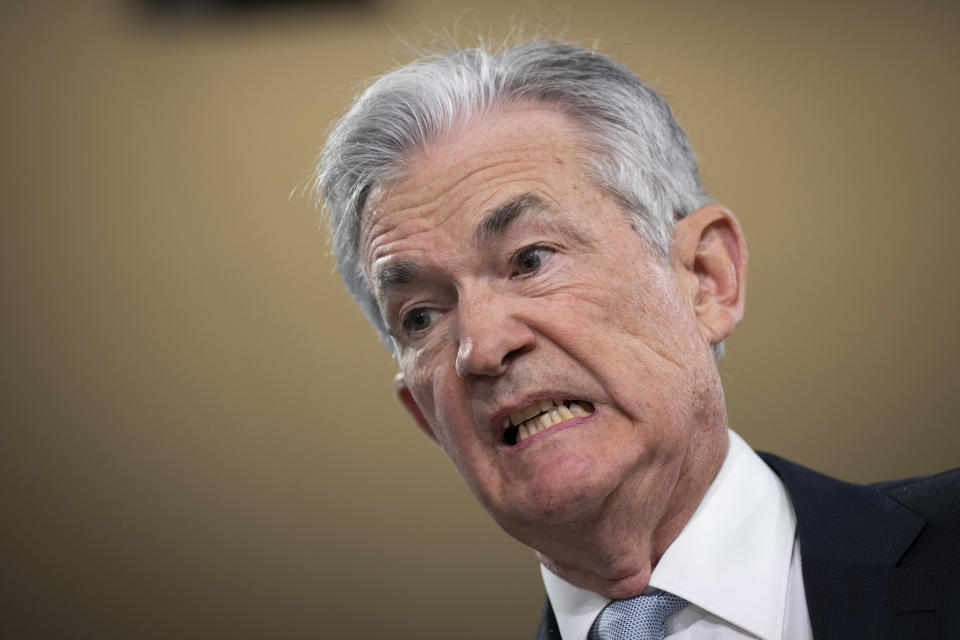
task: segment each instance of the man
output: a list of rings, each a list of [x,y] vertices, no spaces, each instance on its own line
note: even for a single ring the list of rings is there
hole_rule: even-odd
[[[624,67],[595,51],[556,42],[535,42],[496,52],[463,50],[408,65],[383,76],[362,94],[333,131],[322,155],[316,184],[329,214],[340,273],[398,361],[395,393],[423,431],[442,447],[482,504],[504,530],[537,552],[549,596],[538,638],[715,638],[906,637],[953,637],[960,627],[955,473],[871,489],[840,483],[773,457],[762,460],[729,428],[716,359],[744,311],[747,246],[734,214],[704,194],[688,142],[665,102]],[[626,627],[649,627],[654,635],[618,635]]]

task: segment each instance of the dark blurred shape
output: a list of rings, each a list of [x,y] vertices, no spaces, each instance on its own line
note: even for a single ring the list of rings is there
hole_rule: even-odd
[[[204,16],[228,14],[232,15],[252,13],[263,14],[278,10],[301,9],[318,9],[329,8],[366,10],[376,4],[376,0],[136,0],[135,4],[152,13],[159,15],[182,16]]]

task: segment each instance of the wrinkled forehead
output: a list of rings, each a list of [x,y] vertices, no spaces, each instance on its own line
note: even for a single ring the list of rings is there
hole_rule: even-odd
[[[454,232],[460,223],[474,222],[485,210],[497,205],[497,200],[528,191],[544,191],[543,197],[550,198],[550,191],[576,183],[587,183],[584,170],[582,136],[574,123],[554,108],[540,105],[528,105],[500,111],[465,125],[433,141],[413,155],[393,177],[372,189],[361,216],[359,248],[365,271],[380,258],[394,239],[434,230]]]

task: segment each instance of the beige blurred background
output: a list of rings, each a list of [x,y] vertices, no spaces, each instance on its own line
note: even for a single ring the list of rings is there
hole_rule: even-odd
[[[511,15],[568,29],[572,36],[600,44],[671,99],[698,152],[707,188],[739,215],[751,246],[748,311],[723,364],[732,425],[752,444],[849,480],[863,482],[938,471],[960,464],[957,321],[960,218],[956,212],[956,152],[960,138],[960,10],[946,2],[813,3],[782,9],[759,2],[530,2],[410,0],[174,19],[146,15],[131,1],[4,2],[0,14],[3,149],[0,196],[0,281],[2,285],[2,542],[0,636],[7,638],[526,638],[535,630],[543,595],[534,557],[489,522],[440,452],[418,433],[391,397],[392,362],[336,279],[314,209],[300,194],[326,128],[364,79],[393,65],[398,33],[417,41],[425,28],[501,33]]]

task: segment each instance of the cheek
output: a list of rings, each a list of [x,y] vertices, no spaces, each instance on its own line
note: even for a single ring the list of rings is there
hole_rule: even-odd
[[[646,341],[657,331],[657,307],[661,304],[658,293],[647,287],[645,282],[625,276],[615,277],[589,277],[573,294],[573,299],[567,304],[568,310],[558,318],[558,322],[579,332],[583,339],[606,346],[605,351],[611,349],[615,352],[630,347],[638,347],[636,340]]]
[[[691,343],[693,324],[693,310],[686,305],[671,271],[649,268],[643,271],[635,270],[633,278],[625,277],[620,280],[625,285],[609,297],[607,303],[612,323],[617,323],[622,330],[643,343],[650,351],[680,366]]]
[[[443,437],[443,431],[440,420],[438,420],[438,405],[437,401],[441,396],[437,393],[442,390],[437,387],[435,378],[430,375],[431,369],[425,368],[417,357],[402,357],[400,361],[400,369],[403,373],[407,385],[422,414],[429,424],[437,440],[441,441]]]
[[[431,410],[429,418],[437,436],[438,442],[457,467],[461,467],[464,456],[465,444],[472,434],[472,423],[468,409],[468,405],[460,379],[451,367],[431,369],[432,375],[430,384]]]
[[[648,266],[643,270],[634,268],[631,278],[629,268],[618,277],[596,277],[586,280],[566,306],[565,312],[557,316],[556,325],[564,335],[564,348],[588,368],[609,396],[609,401],[634,421],[645,422],[653,420],[670,424],[676,420],[677,401],[685,392],[693,363],[690,348],[690,324],[671,276]]]

